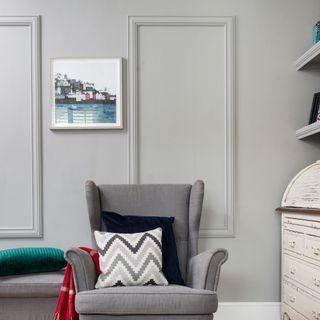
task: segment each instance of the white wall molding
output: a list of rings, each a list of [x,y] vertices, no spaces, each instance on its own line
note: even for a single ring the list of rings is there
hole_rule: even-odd
[[[225,104],[224,108],[225,112],[225,156],[226,160],[225,177],[225,208],[224,225],[218,228],[200,229],[200,237],[204,238],[219,237],[234,237],[234,174],[235,134],[235,32],[235,17],[129,17],[128,24],[128,63],[129,101],[128,121],[129,133],[128,149],[129,161],[129,183],[139,183],[139,152],[138,131],[139,125],[138,121],[139,105],[138,61],[139,55],[138,45],[139,27],[144,26],[211,26],[223,27],[225,31],[225,50],[226,54],[225,61]]]
[[[31,116],[29,120],[30,121],[32,154],[31,178],[32,200],[32,227],[28,226],[18,225],[14,227],[0,227],[0,238],[40,237],[42,236],[42,171],[41,148],[41,123],[40,100],[40,90],[41,86],[40,77],[40,16],[2,16],[0,19],[0,27],[25,27],[29,29],[30,37],[30,45],[28,49],[30,50],[30,101],[26,103],[26,107],[29,107]],[[17,193],[17,200],[19,196]]]
[[[243,320],[250,320],[254,319],[265,320],[281,320],[281,306],[280,302],[219,302],[218,307],[218,311],[214,315],[214,320],[228,320],[232,319]]]

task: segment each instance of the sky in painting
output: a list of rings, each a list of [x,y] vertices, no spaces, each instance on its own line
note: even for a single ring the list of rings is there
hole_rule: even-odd
[[[67,74],[68,78],[73,79],[80,80],[84,82],[94,83],[96,89],[99,90],[106,88],[110,94],[116,94],[118,78],[117,72],[118,70],[118,65],[116,62],[104,59],[61,59],[56,59],[53,64],[53,73],[54,75],[58,73]]]

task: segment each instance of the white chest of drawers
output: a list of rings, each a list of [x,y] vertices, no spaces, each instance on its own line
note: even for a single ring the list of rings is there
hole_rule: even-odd
[[[281,253],[282,267],[281,277],[282,303],[282,320],[320,320],[320,209],[294,208],[290,208],[282,207],[278,209],[282,214],[281,222],[282,226],[282,249]]]

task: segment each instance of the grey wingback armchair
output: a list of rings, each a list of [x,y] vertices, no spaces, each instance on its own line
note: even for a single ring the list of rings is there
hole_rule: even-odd
[[[174,230],[181,273],[187,286],[171,285],[167,286],[115,287],[99,289],[94,289],[97,278],[94,266],[89,254],[77,248],[72,248],[66,252],[66,258],[72,266],[76,289],[75,307],[80,316],[80,320],[165,320],[207,320],[212,319],[218,305],[216,292],[219,278],[221,265],[227,260],[228,255],[226,250],[222,249],[209,250],[197,255],[198,237],[204,190],[204,185],[202,181],[196,181],[193,186],[180,184],[172,185],[97,185],[91,181],[86,181],[86,196],[91,228],[91,232],[102,229],[101,211],[113,211],[121,214],[142,215],[175,216]]]

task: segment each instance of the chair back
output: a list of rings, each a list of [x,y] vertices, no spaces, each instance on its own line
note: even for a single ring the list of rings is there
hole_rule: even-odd
[[[175,217],[173,227],[176,240],[177,250],[182,277],[186,280],[188,259],[197,254],[198,246],[199,227],[203,200],[204,185],[202,181],[196,181],[194,185],[180,184],[112,185],[97,185],[92,181],[86,181],[86,196],[91,229],[92,234],[96,230],[103,230],[101,211],[112,211],[124,215],[159,216],[171,216]]]

